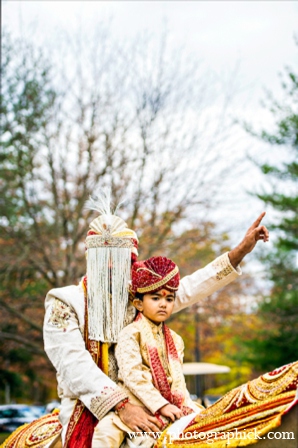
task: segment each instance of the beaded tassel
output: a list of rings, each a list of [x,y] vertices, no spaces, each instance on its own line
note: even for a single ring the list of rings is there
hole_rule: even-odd
[[[88,302],[89,318],[88,323],[89,339],[92,339],[103,342],[117,342],[119,333],[123,327],[124,316],[128,302],[128,286],[130,278],[131,252],[130,248],[100,247],[98,248],[89,248],[87,260],[88,296]]]

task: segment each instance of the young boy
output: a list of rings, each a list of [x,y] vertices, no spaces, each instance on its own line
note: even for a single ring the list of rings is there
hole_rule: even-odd
[[[172,314],[176,291],[179,285],[179,271],[174,262],[164,257],[153,257],[145,261],[134,263],[132,269],[132,282],[131,291],[133,304],[138,311],[135,321],[121,331],[115,353],[119,369],[118,380],[128,396],[131,403],[146,407],[152,414],[158,418],[164,429],[170,422],[194,412],[198,413],[202,408],[191,400],[187,390],[182,370],[183,351],[184,347],[182,338],[167,327],[164,323]],[[127,402],[126,400],[116,406],[115,413],[111,412],[97,424],[93,441],[99,442],[96,446],[115,447],[120,446],[126,434],[134,432],[123,424],[119,417]],[[141,446],[152,447],[157,440],[146,435],[126,440],[132,446]],[[135,432],[151,432],[148,420],[148,426],[134,427]]]

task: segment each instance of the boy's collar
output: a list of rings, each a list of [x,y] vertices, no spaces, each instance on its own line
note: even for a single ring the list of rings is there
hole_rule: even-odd
[[[148,322],[153,333],[162,333],[163,327],[163,322],[156,324],[142,314],[143,318]]]

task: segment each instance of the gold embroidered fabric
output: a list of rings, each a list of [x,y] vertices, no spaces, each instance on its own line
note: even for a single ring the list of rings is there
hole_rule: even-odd
[[[217,448],[231,448],[253,444],[268,432],[280,425],[282,416],[298,404],[297,392],[298,380],[298,362],[294,362],[268,373],[232,390],[211,406],[205,410],[185,427],[177,437],[169,443],[166,432],[161,436],[157,444],[157,448],[206,448],[210,446]],[[253,431],[256,437],[251,438],[249,434]],[[237,433],[243,436],[238,438]],[[226,438],[229,433],[230,439]]]
[[[132,402],[145,405],[153,414],[168,402],[154,386],[151,372],[147,350],[146,341],[141,338],[140,333],[136,326],[136,323],[133,323],[122,330],[115,352],[119,369],[118,377],[119,383],[129,396]],[[159,356],[166,372],[168,380],[170,384],[174,381],[170,376],[164,338],[162,331],[162,325],[156,325],[147,320],[150,325],[154,339],[155,339]],[[184,346],[182,338],[175,333],[171,331],[178,354],[179,358],[182,363]],[[184,405],[197,410],[196,406],[191,400],[186,388],[182,391],[186,397]]]
[[[225,277],[232,273],[234,269],[230,263],[228,256],[228,253],[226,253],[216,259],[212,264],[213,268],[217,271],[216,278],[217,280],[221,280]]]
[[[147,319],[147,322],[149,325],[155,341],[156,341],[157,350],[164,369],[166,372],[168,381],[170,378],[170,382],[172,382],[170,375],[168,363],[167,358],[166,346],[162,328],[163,328],[162,323],[158,325],[153,324],[152,322]],[[181,345],[180,338],[176,338],[176,342],[180,347],[179,348],[183,350],[183,341],[182,344],[182,348]],[[147,350],[145,350],[146,354],[147,356]],[[143,349],[144,351],[144,346]]]
[[[137,311],[136,309],[131,302],[130,300],[127,305],[126,311],[124,319],[123,327],[125,327],[133,322],[134,319],[136,315]]]
[[[53,303],[50,316],[48,322],[51,325],[60,329],[63,329],[65,332],[69,324],[69,320],[71,315],[71,308],[67,305],[61,301],[57,299],[55,299]]]
[[[28,424],[23,425],[16,430],[1,444],[1,448],[46,448],[50,446],[51,442],[54,442],[59,436],[62,426],[58,418],[59,412],[54,411],[53,413],[41,417]]]
[[[110,379],[116,383],[117,383],[118,379],[118,368],[116,359],[114,351],[115,345],[114,343],[109,349],[108,356],[108,375]]]
[[[127,398],[127,394],[126,394],[116,387],[115,388],[107,386],[105,386],[101,391],[100,395],[92,398],[90,405],[90,410],[99,420],[103,418],[115,405],[126,398]]]
[[[89,248],[103,247],[107,246],[114,247],[129,248],[133,248],[134,246],[131,240],[126,238],[113,237],[105,235],[106,236],[100,236],[97,235],[93,236],[88,236],[86,239],[86,246],[89,250]]]
[[[109,345],[108,356],[108,375],[110,379],[116,383],[118,382],[118,368],[117,361],[115,355],[115,350],[116,344],[111,344]],[[127,307],[124,320],[124,327],[132,323],[136,315],[136,309],[129,300]]]

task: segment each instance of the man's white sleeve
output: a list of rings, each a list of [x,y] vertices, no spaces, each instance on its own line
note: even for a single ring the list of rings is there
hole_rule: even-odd
[[[225,253],[203,268],[196,271],[192,274],[181,279],[178,291],[177,291],[174,308],[173,312],[177,312],[193,304],[210,295],[228,284],[240,275],[241,275],[241,270],[238,266],[236,269],[231,265],[229,258],[228,253]]]
[[[85,343],[82,335],[77,314],[71,306],[49,293],[45,302],[46,310],[44,324],[44,338],[45,350],[57,372],[61,388],[70,398],[79,399],[99,420],[119,402],[128,396],[106,375],[100,370],[85,347]]]

